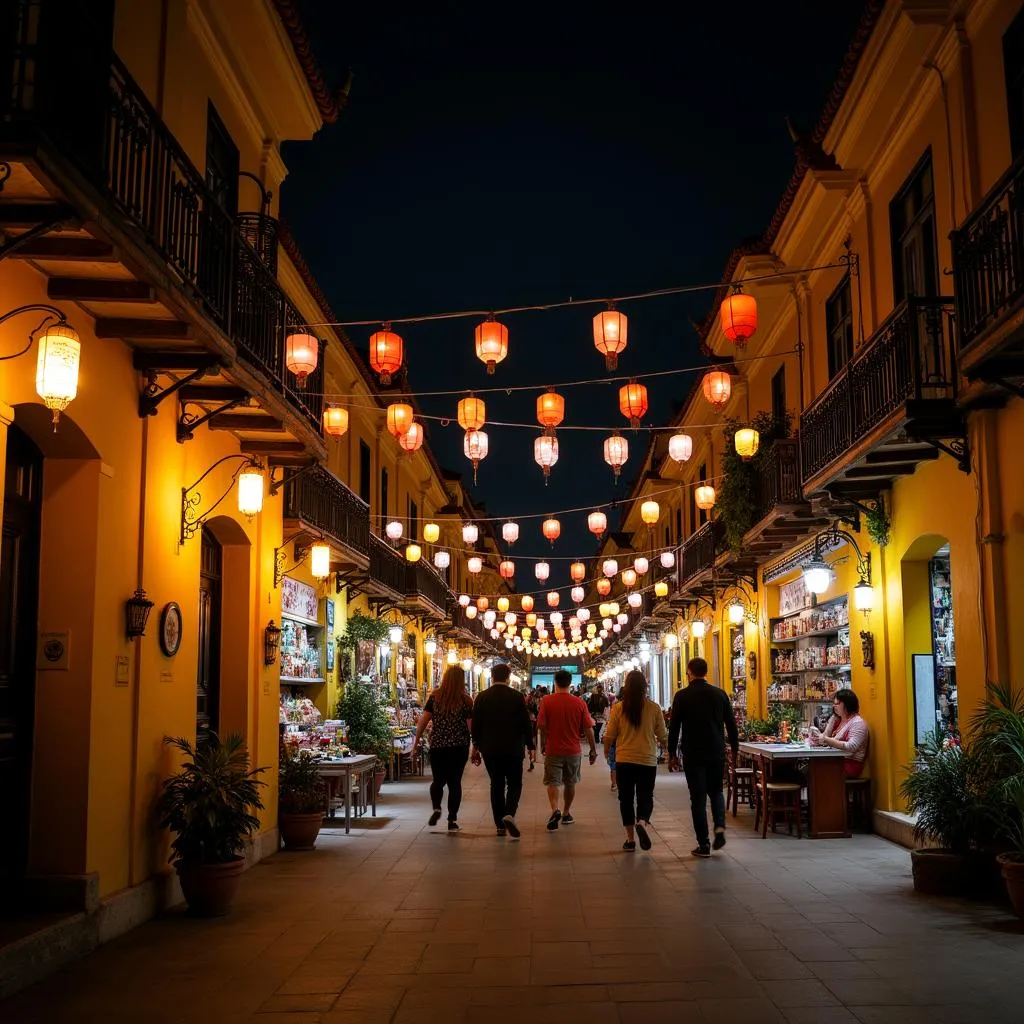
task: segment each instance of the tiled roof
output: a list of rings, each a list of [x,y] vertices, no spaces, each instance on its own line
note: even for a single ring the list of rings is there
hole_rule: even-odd
[[[347,86],[337,92],[332,92],[327,85],[315,57],[306,31],[294,0],[273,0],[276,10],[287,33],[296,57],[302,69],[323,121],[329,124],[337,121],[347,100]]]

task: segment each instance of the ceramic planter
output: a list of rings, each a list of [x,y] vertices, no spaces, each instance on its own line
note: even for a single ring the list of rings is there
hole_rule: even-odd
[[[244,868],[244,858],[238,857],[229,862],[216,864],[187,864],[177,860],[175,867],[190,913],[195,916],[206,917],[222,916],[228,913],[237,891],[241,874]]]
[[[1024,918],[1024,859],[1018,852],[1000,854],[997,858],[1010,900],[1014,910],[1018,917]]]
[[[318,811],[311,813],[279,813],[279,820],[280,835],[286,849],[297,851],[307,851],[313,849],[323,821],[323,811]]]
[[[915,890],[924,894],[944,896],[967,896],[976,888],[972,859],[968,855],[954,853],[943,849],[921,849],[911,851],[913,879]]]

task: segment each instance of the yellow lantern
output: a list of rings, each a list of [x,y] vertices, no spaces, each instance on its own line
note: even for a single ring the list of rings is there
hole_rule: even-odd
[[[656,582],[654,590],[656,597],[661,598],[667,597],[669,592],[669,586],[664,580]]]
[[[459,401],[457,418],[460,425],[464,431],[480,430],[485,422],[485,402],[471,394]]]
[[[349,414],[347,409],[337,406],[326,406],[323,415],[324,432],[333,437],[341,437],[347,432],[349,425]]]
[[[428,543],[435,543],[439,538],[440,532],[439,525],[432,522],[427,522],[423,528],[423,539]]]
[[[310,549],[310,559],[311,575],[316,579],[326,579],[330,574],[330,549],[328,544],[313,544]]]
[[[734,437],[734,444],[736,452],[743,460],[747,460],[754,456],[757,452],[759,447],[759,432],[755,429],[747,427],[736,430]]]
[[[418,562],[422,556],[422,549],[417,543],[411,543],[406,547],[405,556],[407,561],[411,563]]]
[[[54,431],[56,429],[60,414],[77,396],[81,344],[78,335],[70,325],[64,322],[47,327],[39,337],[36,376],[36,392],[47,408],[51,409]]]
[[[264,495],[264,475],[261,468],[257,465],[250,465],[238,475],[238,510],[250,521],[262,510]]]
[[[709,510],[714,506],[716,499],[715,487],[706,484],[697,487],[695,491],[695,502],[698,508],[705,511]]]
[[[654,500],[647,500],[642,503],[641,508],[641,518],[644,523],[648,525],[653,525],[657,523],[660,517],[660,506],[658,502]]]
[[[498,598],[497,605],[498,611],[502,613],[508,612],[510,603],[508,597],[503,596]]]

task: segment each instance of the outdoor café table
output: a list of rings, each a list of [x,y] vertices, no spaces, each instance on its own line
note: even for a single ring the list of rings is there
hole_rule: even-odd
[[[345,817],[345,833],[350,833],[351,809],[351,776],[361,777],[365,772],[374,772],[377,759],[373,754],[362,754],[348,757],[319,761],[317,767],[322,778],[329,779],[341,778],[344,795]],[[370,791],[371,795],[371,815],[376,817],[376,787],[371,779]],[[333,818],[333,808],[328,812]]]
[[[829,747],[814,747],[804,744],[741,742],[739,746],[740,751],[755,758],[760,754],[774,764],[807,761],[809,765],[808,792],[810,838],[849,838],[851,833],[847,830],[844,753]]]

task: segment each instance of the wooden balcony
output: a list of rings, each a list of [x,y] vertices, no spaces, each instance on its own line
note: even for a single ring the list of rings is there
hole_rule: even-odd
[[[407,563],[406,574],[406,599],[404,606],[407,610],[437,621],[444,620],[451,593],[446,583],[431,565],[422,561]]]
[[[408,562],[385,541],[370,532],[368,536],[368,566],[364,568],[338,575],[338,587],[348,587],[350,597],[365,593],[372,604],[379,606],[377,610],[401,607],[406,599],[406,571]]]
[[[804,496],[810,498],[824,493],[837,498],[874,498],[897,477],[912,474],[920,463],[934,459],[944,450],[966,466],[964,418],[956,406],[957,380],[953,299],[940,297],[924,299],[909,298],[899,305],[838,375],[802,414],[799,430]]]
[[[284,535],[307,533],[311,536],[322,535],[330,545],[332,569],[343,573],[353,568],[364,570],[369,568],[370,535],[369,507],[341,481],[327,470],[317,466],[296,476],[284,485]]]
[[[676,576],[677,582],[675,592],[671,594],[672,603],[677,605],[680,600],[691,598],[704,592],[710,583],[713,588],[714,572],[717,558],[722,552],[722,539],[723,531],[720,523],[711,520],[700,528],[678,547],[676,554]]]

